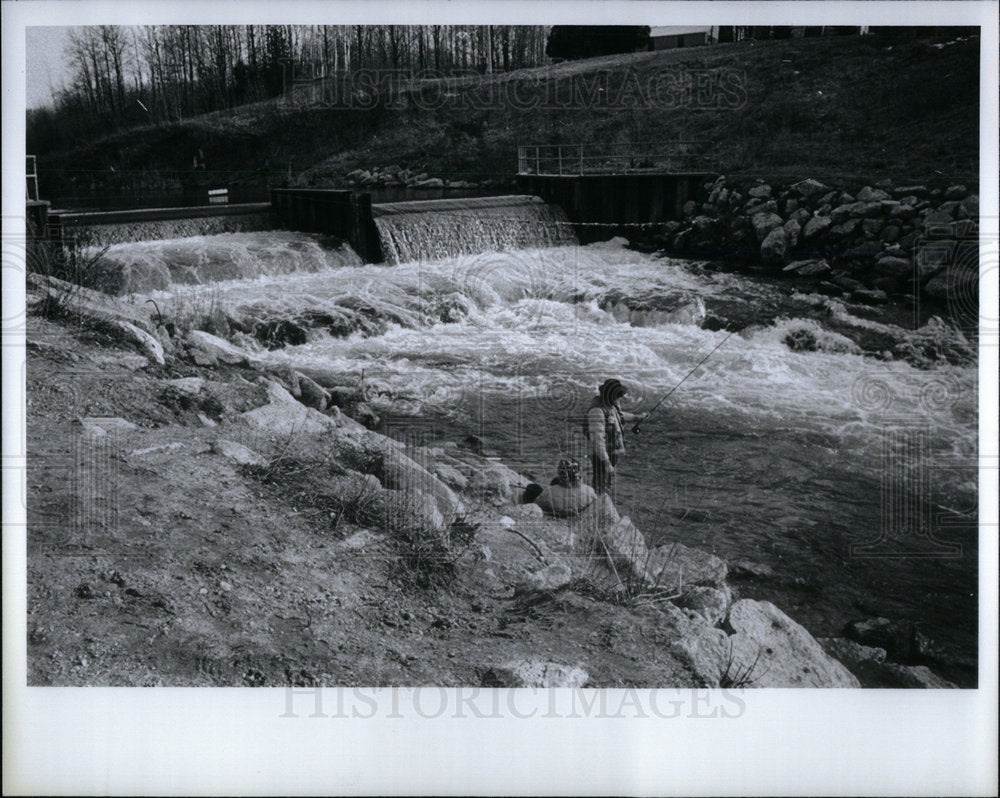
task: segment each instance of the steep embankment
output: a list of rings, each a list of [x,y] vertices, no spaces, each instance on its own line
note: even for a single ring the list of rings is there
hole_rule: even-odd
[[[376,97],[359,83],[348,87],[317,86],[282,101],[271,101],[164,125],[116,133],[62,153],[39,153],[43,196],[77,196],[93,187],[106,192],[176,190],[193,183],[342,185],[352,170],[393,165],[443,181],[506,182],[514,175],[517,144],[656,141],[679,137],[716,142],[715,169],[728,174],[809,176],[822,180],[861,175],[868,180],[890,177],[904,184],[936,179],[971,183],[977,174],[978,137],[979,39],[943,42],[930,38],[891,42],[872,36],[752,42],[601,58],[454,81],[402,81],[397,74],[379,76],[386,90]],[[208,170],[191,174],[192,154],[202,148]]]

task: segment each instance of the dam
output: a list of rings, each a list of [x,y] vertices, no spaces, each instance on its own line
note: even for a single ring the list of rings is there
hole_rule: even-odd
[[[417,234],[418,230],[461,242],[458,252],[468,254],[516,247],[532,241],[555,245],[573,240],[585,243],[605,239],[626,229],[654,225],[683,217],[683,206],[711,173],[706,156],[690,152],[690,142],[674,143],[663,157],[646,150],[624,153],[618,148],[581,147],[564,160],[562,147],[519,147],[516,194],[493,196],[374,203],[370,192],[329,188],[271,188],[269,202],[103,211],[58,210],[38,201],[28,203],[30,237],[62,245],[105,246],[128,242],[206,234],[282,229],[342,238],[365,263],[397,263],[407,258],[456,253],[426,244],[431,238]],[[431,249],[412,251],[413,241],[420,239]]]

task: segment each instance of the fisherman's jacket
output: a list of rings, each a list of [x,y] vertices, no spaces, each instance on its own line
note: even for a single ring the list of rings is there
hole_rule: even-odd
[[[586,420],[586,430],[591,446],[591,453],[600,457],[602,450],[607,452],[608,456],[621,456],[625,451],[624,421],[620,410],[616,407],[606,407],[598,396],[593,399],[587,413]]]

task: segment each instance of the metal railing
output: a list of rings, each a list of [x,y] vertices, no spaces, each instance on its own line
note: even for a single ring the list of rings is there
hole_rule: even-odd
[[[26,200],[31,201],[39,201],[38,181],[36,156],[32,155],[26,155]]]
[[[656,142],[625,144],[610,143],[540,144],[518,146],[518,174],[527,175],[569,176],[591,174],[649,174],[678,173],[711,170],[714,165],[714,142],[675,139]]]

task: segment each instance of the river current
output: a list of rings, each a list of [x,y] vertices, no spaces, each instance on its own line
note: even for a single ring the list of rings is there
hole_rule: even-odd
[[[407,261],[390,266],[362,264],[352,252],[300,233],[248,233],[118,246],[110,255],[123,263],[140,258],[167,274],[180,246],[189,276],[184,281],[159,278],[135,299],[154,298],[165,314],[223,312],[235,318],[295,320],[309,331],[305,343],[266,350],[246,335],[236,337],[276,366],[291,365],[330,385],[361,384],[389,434],[423,445],[452,441],[486,450],[539,482],[549,481],[561,456],[582,454],[581,419],[600,381],[616,376],[629,386],[628,410],[647,411],[717,345],[722,344],[644,424],[619,467],[617,504],[654,543],[677,541],[716,553],[732,564],[744,560],[771,568],[773,575],[735,583],[745,596],[772,600],[817,636],[835,636],[847,620],[875,615],[918,622],[956,664],[947,675],[967,686],[974,684],[977,634],[977,374],[975,365],[939,362],[920,368],[901,358],[866,356],[844,331],[844,320],[860,328],[892,327],[845,304],[790,291],[751,277],[703,269],[701,264],[632,252],[621,239],[584,246],[569,244]],[[758,321],[753,309],[764,304],[780,310]],[[806,319],[796,311],[811,304],[825,310]],[[198,263],[214,264],[212,277],[198,276]],[[232,271],[226,258],[251,264]]]

